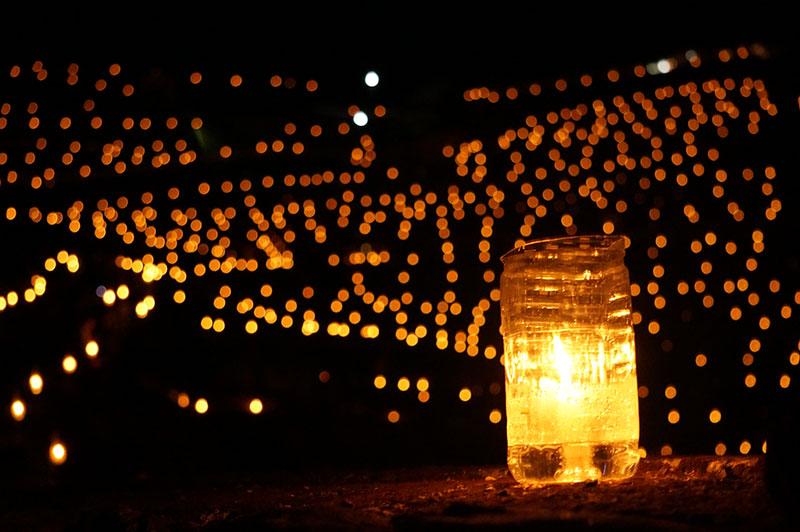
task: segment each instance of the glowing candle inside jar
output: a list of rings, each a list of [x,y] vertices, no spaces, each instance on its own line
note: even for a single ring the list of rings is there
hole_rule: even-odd
[[[526,483],[563,482],[625,478],[633,474],[638,462],[638,404],[628,276],[623,263],[624,247],[621,237],[576,237],[531,243],[503,257],[505,269],[501,281],[501,305],[505,350],[508,451],[509,468],[518,481]]]

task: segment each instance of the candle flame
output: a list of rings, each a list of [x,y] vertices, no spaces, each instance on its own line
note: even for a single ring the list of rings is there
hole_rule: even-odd
[[[607,382],[606,369],[608,366],[608,361],[606,360],[605,343],[601,341],[598,344],[597,358],[592,362],[592,379],[603,384]]]
[[[551,346],[554,359],[554,365],[557,370],[560,382],[560,388],[565,392],[572,388],[572,364],[569,356],[565,350],[559,335],[554,334]]]

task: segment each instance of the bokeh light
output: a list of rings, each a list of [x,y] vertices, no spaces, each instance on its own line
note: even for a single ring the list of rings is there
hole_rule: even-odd
[[[25,404],[20,400],[14,400],[11,405],[10,409],[13,418],[18,421],[22,421],[25,418],[26,410]]]
[[[365,76],[364,80],[365,84],[369,87],[374,87],[378,85],[380,79],[377,73],[373,71],[369,71]]]
[[[776,389],[794,389],[800,359],[796,325],[800,288],[784,267],[791,249],[784,238],[795,210],[790,167],[780,164],[779,95],[753,46],[745,54],[692,51],[632,66],[536,79],[537,72],[516,72],[524,84],[465,87],[431,104],[426,117],[450,109],[440,125],[410,119],[403,106],[390,72],[357,72],[346,95],[339,77],[267,72],[238,64],[225,69],[163,67],[159,83],[125,63],[54,67],[45,81],[25,64],[2,73],[0,111],[0,226],[9,251],[32,241],[32,252],[3,254],[0,293],[0,317],[10,362],[8,397],[41,394],[45,375],[48,390],[27,407],[19,398],[10,403],[13,419],[45,417],[73,390],[103,382],[107,373],[122,366],[161,389],[171,412],[205,424],[234,412],[271,413],[244,417],[258,424],[293,401],[273,402],[270,396],[301,389],[311,400],[334,406],[349,385],[366,413],[352,422],[433,434],[453,419],[471,421],[503,439],[503,348],[498,332],[500,255],[517,244],[537,237],[592,233],[627,234],[639,362],[643,440],[652,454],[752,452],[767,438],[759,413]],[[175,97],[166,102],[155,87],[168,81]],[[89,358],[77,369],[81,348]],[[424,78],[406,80],[422,87]]]
[[[257,398],[255,398],[250,401],[249,405],[249,409],[252,414],[260,414],[263,410],[263,404],[261,400]]]
[[[50,460],[53,464],[58,465],[62,464],[66,461],[67,455],[67,451],[65,446],[61,442],[56,442],[51,445],[49,454],[50,456]]]

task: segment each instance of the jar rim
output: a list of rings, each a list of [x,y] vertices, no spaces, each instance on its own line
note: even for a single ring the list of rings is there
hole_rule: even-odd
[[[624,251],[625,247],[624,243],[627,237],[619,234],[609,235],[590,234],[588,235],[583,235],[560,237],[552,237],[532,240],[510,250],[500,257],[501,262],[505,262],[506,259],[525,252],[566,249],[607,250],[614,248]]]

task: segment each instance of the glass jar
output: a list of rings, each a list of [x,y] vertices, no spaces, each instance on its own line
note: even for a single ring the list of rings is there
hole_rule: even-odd
[[[624,264],[625,237],[596,235],[568,237],[531,241],[501,257],[504,267],[501,279],[501,313],[506,375],[506,407],[509,469],[516,480],[522,483],[575,482],[626,478],[634,475],[639,459],[638,449],[639,427],[636,364],[632,323],[629,273]]]

